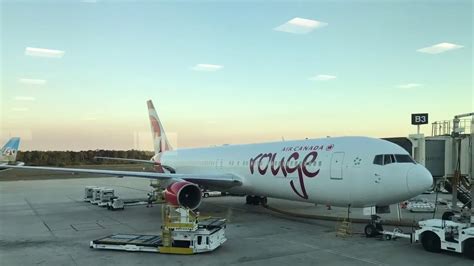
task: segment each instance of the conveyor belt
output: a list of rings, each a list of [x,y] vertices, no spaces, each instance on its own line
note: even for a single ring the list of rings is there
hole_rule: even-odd
[[[201,228],[205,228],[209,230],[215,229],[216,228],[220,228],[226,223],[225,219],[215,218],[210,218],[199,222],[199,227]]]
[[[119,245],[135,245],[151,247],[157,247],[161,245],[161,236],[153,235],[146,235],[124,234],[113,234],[115,235],[110,235],[106,237],[98,239],[93,241],[94,244]]]

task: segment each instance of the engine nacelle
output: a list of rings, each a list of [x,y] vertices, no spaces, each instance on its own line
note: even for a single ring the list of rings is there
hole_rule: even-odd
[[[200,188],[195,184],[186,181],[177,182],[172,184],[168,186],[164,193],[164,197],[167,203],[175,206],[179,206],[191,209],[192,210],[196,209],[200,205],[202,198],[202,193]]]

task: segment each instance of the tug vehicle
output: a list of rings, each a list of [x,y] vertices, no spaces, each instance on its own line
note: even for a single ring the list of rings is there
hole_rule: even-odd
[[[414,242],[421,242],[424,249],[430,252],[440,252],[441,250],[445,250],[459,253],[463,253],[469,258],[474,260],[474,227],[469,223],[464,223],[447,220],[435,219],[429,219],[431,220],[420,221],[419,223],[420,229],[416,230],[414,234]]]
[[[465,221],[465,222],[442,219],[431,219],[418,222],[419,229],[416,230],[412,233],[403,233],[400,228],[396,228],[392,231],[384,231],[379,215],[372,217],[372,223],[366,226],[365,233],[367,237],[382,236],[387,240],[399,238],[404,238],[409,239],[413,243],[421,243],[425,250],[431,252],[449,251],[458,253],[462,253],[469,258],[474,260],[474,234],[473,217],[471,217],[471,221]]]
[[[108,206],[109,202],[111,201],[114,196],[114,189],[108,188],[102,188],[99,193],[99,202],[96,204],[99,206],[104,207]]]
[[[124,200],[119,198],[115,196],[113,196],[107,204],[106,207],[110,210],[124,210],[125,204]]]

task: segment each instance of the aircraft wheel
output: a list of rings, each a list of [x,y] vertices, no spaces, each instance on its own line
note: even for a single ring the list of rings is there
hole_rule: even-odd
[[[377,233],[376,228],[373,224],[369,224],[365,226],[364,232],[365,234],[368,238],[376,236]]]
[[[463,251],[465,255],[469,258],[474,260],[474,239],[470,239],[465,242],[467,243],[464,243],[464,249]]]
[[[204,193],[203,197],[205,198],[209,197],[209,194],[208,193]]]
[[[442,216],[442,220],[452,220],[452,219],[454,215],[454,213],[450,211],[445,211],[447,212],[444,212]]]
[[[441,243],[439,238],[435,233],[431,232],[424,232],[422,235],[421,240],[423,248],[427,251],[436,253],[441,251]]]
[[[252,204],[255,205],[259,205],[260,203],[260,197],[254,196],[252,196]]]
[[[247,197],[246,195],[246,204],[248,205],[252,204],[252,201],[253,197],[248,195]]]

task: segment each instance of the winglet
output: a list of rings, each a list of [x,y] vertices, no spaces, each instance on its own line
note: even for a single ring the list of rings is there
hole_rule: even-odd
[[[152,133],[154,145],[155,154],[157,154],[161,153],[165,151],[172,150],[162,125],[158,117],[157,113],[151,100],[148,100],[147,103],[149,115],[150,122]]]

